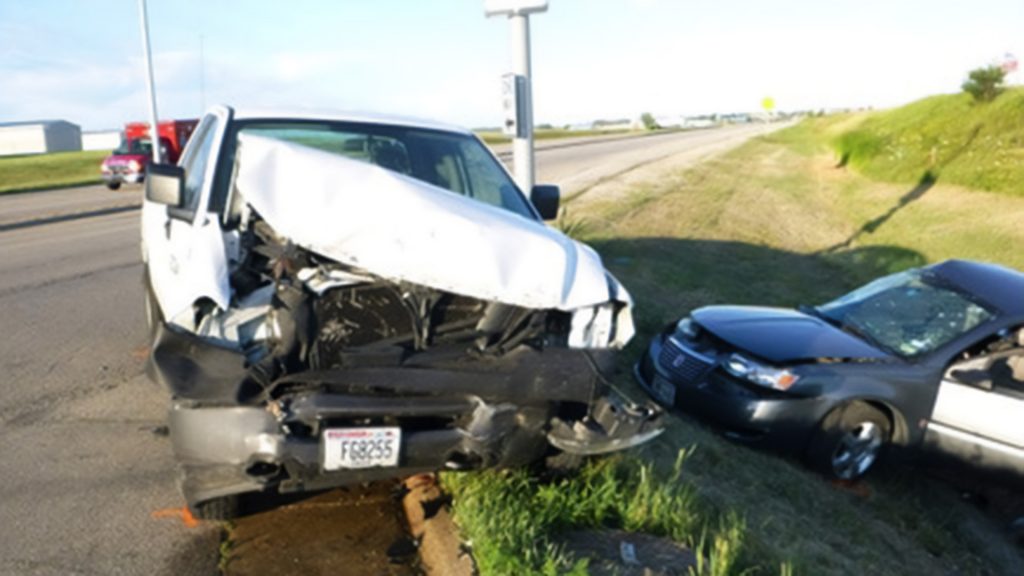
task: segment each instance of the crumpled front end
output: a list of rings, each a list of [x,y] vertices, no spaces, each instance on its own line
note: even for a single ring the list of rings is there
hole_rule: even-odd
[[[156,328],[149,371],[174,394],[170,425],[174,450],[184,470],[184,492],[190,503],[270,488],[286,491],[307,490],[442,469],[460,470],[521,465],[558,452],[585,455],[616,451],[644,442],[660,433],[660,412],[651,405],[636,404],[612,389],[603,374],[611,368],[616,350],[632,333],[629,296],[609,274],[603,277],[607,301],[571,309],[532,307],[481,298],[376,274],[293,244],[251,207],[246,210],[231,261],[231,306],[225,310],[208,300]]]

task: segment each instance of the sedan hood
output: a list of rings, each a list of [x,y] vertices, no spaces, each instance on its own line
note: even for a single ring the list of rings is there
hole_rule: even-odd
[[[697,310],[691,315],[697,323],[717,337],[740,349],[774,363],[781,363],[820,358],[862,359],[880,359],[890,357],[880,350],[818,318],[789,309],[731,306],[713,306]]]
[[[391,281],[405,281],[471,297],[537,309],[572,310],[616,300],[629,304],[629,294],[607,273],[597,252],[538,222],[377,166],[288,142],[249,135],[241,135],[236,182],[238,192],[275,231],[300,246],[347,265],[366,270]]]

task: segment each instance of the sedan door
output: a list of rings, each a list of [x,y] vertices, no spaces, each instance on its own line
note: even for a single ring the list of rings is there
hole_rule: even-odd
[[[1008,471],[1024,474],[1024,348],[1018,344],[1010,348],[950,364],[940,385],[931,420],[927,426],[926,443],[936,449],[980,468],[998,471]]]

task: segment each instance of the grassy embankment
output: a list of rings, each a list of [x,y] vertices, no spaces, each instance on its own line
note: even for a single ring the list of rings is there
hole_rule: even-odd
[[[895,111],[811,119],[785,131],[757,139],[696,168],[626,189],[589,191],[567,206],[574,234],[596,247],[634,295],[640,332],[627,351],[617,382],[636,393],[627,366],[657,329],[695,307],[717,303],[784,305],[820,302],[884,273],[949,258],[981,259],[1024,269],[1024,199],[1013,185],[1019,166],[1007,164],[1021,154],[1019,123],[995,122],[1007,101],[1020,106],[1021,94],[1011,91],[987,108],[970,106],[959,96],[932,98]],[[884,463],[869,479],[854,486],[834,486],[794,462],[731,443],[686,418],[671,417],[664,436],[631,454],[589,463],[576,478],[544,483],[520,471],[444,476],[444,484],[453,496],[455,516],[484,574],[586,572],[586,564],[559,547],[559,535],[573,528],[615,528],[659,534],[701,551],[713,562],[700,571],[711,574],[1009,574],[1018,572],[1022,559],[993,520],[960,499],[954,489],[902,464]],[[958,182],[989,188],[992,193],[959,186]]]
[[[100,165],[105,157],[109,155],[109,151],[82,151],[8,157],[0,157],[0,194],[100,183]]]

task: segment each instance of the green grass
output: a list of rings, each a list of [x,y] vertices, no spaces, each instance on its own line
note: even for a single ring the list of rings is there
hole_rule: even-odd
[[[864,121],[862,117],[841,116],[812,120],[746,144],[697,167],[603,196],[601,186],[568,204],[572,217],[561,224],[595,247],[634,296],[639,333],[627,349],[616,382],[632,394],[639,394],[629,376],[629,366],[657,330],[695,307],[718,303],[758,304],[780,306],[822,302],[882,274],[953,257],[986,260],[1024,269],[1024,198],[946,185],[944,176],[922,188],[913,177],[906,183],[883,183],[837,165],[832,146],[836,137]],[[955,490],[899,463],[883,464],[869,480],[850,488],[832,485],[794,461],[734,444],[686,418],[672,416],[662,437],[625,457],[589,464],[579,477],[553,484],[532,479],[523,472],[493,472],[444,477],[445,487],[453,494],[455,519],[472,546],[483,574],[585,572],[586,565],[557,547],[559,533],[578,527],[605,527],[659,533],[696,548],[718,562],[715,574],[1008,574],[1017,572],[1023,559],[989,518],[961,500]],[[677,472],[673,468],[681,447],[689,451]]]
[[[1007,91],[991,103],[977,103],[967,94],[945,95],[930,97],[896,109],[861,115],[859,125],[838,135],[832,142],[841,162],[845,162],[871,177],[893,182],[913,183],[928,175],[945,182],[979,190],[991,191],[1020,196],[1024,195],[1024,89],[1015,88]]]
[[[0,194],[6,193],[100,183],[100,166],[104,158],[109,155],[109,151],[83,151],[9,157],[0,157]]]
[[[614,528],[663,536],[703,552],[699,574],[728,575],[737,561],[744,531],[742,521],[735,515],[719,515],[701,507],[691,486],[681,480],[687,452],[679,451],[671,468],[659,469],[655,460],[646,462],[634,457],[614,457],[590,462],[575,476],[555,481],[539,481],[523,470],[445,475],[442,482],[446,490],[458,494],[454,509],[461,525],[472,528],[474,557],[482,574],[547,574],[586,573],[587,560],[574,558],[563,550],[553,536],[562,528]]]

